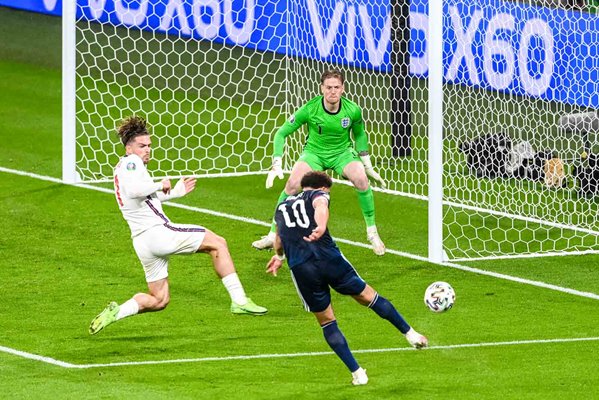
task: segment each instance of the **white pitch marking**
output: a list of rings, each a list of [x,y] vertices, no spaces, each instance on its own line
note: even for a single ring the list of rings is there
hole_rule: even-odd
[[[11,174],[30,177],[41,180],[46,181],[48,181],[56,183],[64,183],[60,179],[47,176],[40,175],[24,171],[17,170],[3,167],[0,167],[0,172],[10,173]]]
[[[334,355],[335,353],[330,351],[322,352],[281,353],[269,354],[244,355],[217,357],[188,358],[182,359],[138,361],[107,363],[87,364],[74,364],[17,350],[2,346],[0,346],[0,351],[33,360],[71,369],[79,369],[102,368],[126,366],[153,365],[183,363],[190,363],[216,361],[247,360],[260,359],[290,358],[324,356]],[[583,342],[588,341],[598,341],[599,337],[583,337],[579,338],[561,338],[529,340],[462,344],[433,346],[423,349],[427,351],[438,350],[473,348],[537,344]],[[361,354],[364,353],[379,353],[409,351],[420,351],[411,347],[402,347],[400,348],[388,348],[374,349],[352,350],[353,353]]]
[[[91,368],[108,367],[146,365],[199,362],[241,360],[284,358],[307,357],[335,355],[334,352],[329,351],[325,352],[311,352],[272,354],[244,355],[219,357],[190,358],[186,359],[131,362],[125,362],[98,364],[86,364],[76,365],[76,368],[82,368],[86,369]],[[563,338],[498,342],[480,343],[462,344],[437,346],[433,346],[420,350],[439,350],[482,347],[507,346],[547,343],[557,343],[587,341],[598,341],[599,337],[590,337],[586,338]],[[402,347],[400,348],[388,348],[374,349],[352,350],[352,353],[360,354],[363,353],[380,353],[406,351],[421,351],[411,347]]]
[[[2,352],[10,354],[24,358],[42,362],[58,366],[65,368],[80,368],[78,365],[58,360],[48,357],[30,353],[14,349],[8,347],[0,346],[0,352]]]
[[[449,262],[443,262],[441,263],[432,263],[438,265],[452,268],[476,274],[490,276],[496,278],[548,289],[582,297],[599,300],[599,295],[591,292],[585,292],[573,289],[546,283],[480,269]],[[250,218],[242,217],[207,209],[190,206],[178,203],[168,202],[163,203],[173,207],[206,214],[261,226],[270,227],[270,223]],[[56,183],[63,183],[60,179],[2,167],[0,167],[0,172],[4,172]],[[424,262],[431,263],[427,258],[422,256],[390,249],[386,249],[388,253],[415,260]],[[85,184],[73,184],[69,186],[75,186],[110,194],[113,194],[113,190],[106,188]],[[370,249],[371,245],[340,238],[334,238],[337,242],[359,247]]]
[[[196,362],[274,358],[331,355],[333,352],[320,352],[254,355],[246,356],[212,357],[189,359],[131,362],[100,364],[86,364],[78,365],[65,362],[48,357],[33,354],[6,347],[0,345],[0,351],[18,356],[67,368],[83,369],[88,368],[137,365]],[[497,273],[445,262],[436,264],[469,272],[541,287],[599,300],[599,295],[558,286]],[[542,343],[552,343],[586,341],[597,341],[599,337],[591,337],[587,338],[553,339],[482,343],[474,344],[462,344],[442,346],[431,346],[426,350],[518,345]],[[199,208],[171,202],[165,202],[170,206],[258,225],[263,226],[270,226],[270,224],[259,220],[237,216],[206,209]],[[0,171],[17,175],[31,177],[40,180],[63,184],[60,179],[12,169],[0,167]],[[391,348],[389,349],[376,349],[354,350],[353,353],[371,353],[416,350],[412,348]],[[413,254],[387,249],[388,253],[424,262],[430,262],[427,258]],[[110,189],[84,184],[72,185],[110,194],[114,193]],[[334,239],[339,242],[369,249],[371,245],[338,238]]]
[[[516,254],[504,255],[489,257],[456,258],[452,259],[453,262],[458,262],[462,261],[466,262],[485,261],[491,260],[510,259],[522,259],[533,258],[556,257],[564,257],[578,255],[594,255],[599,254],[599,250],[579,250],[565,253],[563,252],[549,252],[543,253],[521,254]]]

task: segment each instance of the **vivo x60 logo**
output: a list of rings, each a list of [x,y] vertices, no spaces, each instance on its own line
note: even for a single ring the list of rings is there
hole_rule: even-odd
[[[78,0],[78,3],[87,3],[87,13],[93,19],[101,20],[106,18],[107,1],[111,3],[111,11],[120,23],[147,29],[150,16],[153,22],[151,28],[166,31],[177,25],[180,34],[210,40],[225,37],[236,44],[253,47],[257,40],[266,40],[260,33],[252,40],[252,34],[280,24],[287,24],[286,13],[301,10],[289,20],[307,28],[307,39],[313,43],[317,53],[310,56],[343,64],[357,64],[388,71],[391,30],[390,2],[382,0],[120,0]],[[516,17],[518,9],[510,10],[514,15],[489,8],[483,13],[481,8],[451,5],[445,9],[444,24],[445,80],[472,85],[486,85],[498,90],[518,86],[528,95],[541,96],[550,86],[555,61],[554,34],[546,21],[540,18]],[[428,15],[413,8],[410,13],[411,43],[410,73],[424,77],[428,72]],[[280,1],[287,1],[285,12],[281,12]],[[53,6],[56,0],[44,0],[47,5]],[[426,3],[415,0],[417,8]],[[287,35],[293,35],[293,30],[286,28]],[[280,38],[272,38],[274,42],[281,43]],[[288,38],[289,42],[298,38]],[[301,22],[298,18],[308,19]]]
[[[449,53],[445,67],[445,79],[479,86],[484,82],[493,89],[502,90],[516,85],[529,95],[537,96],[543,94],[550,86],[555,64],[554,34],[548,23],[540,17],[517,21],[514,15],[503,12],[483,14],[482,9],[472,8],[461,10],[456,5],[448,6],[449,16],[445,15],[444,35],[451,33],[451,40],[444,38],[445,52]],[[364,64],[363,53],[368,56],[367,64],[371,67],[390,68],[387,53],[390,49],[391,17],[389,12],[380,26],[374,26],[373,21],[378,20],[366,4],[337,0],[331,17],[324,21],[316,0],[304,0],[307,5],[311,25],[319,54],[323,58],[334,58],[337,62],[350,63],[359,62]],[[428,71],[428,23],[428,14],[412,10],[409,17],[411,33],[411,45],[410,70],[412,74],[424,76]],[[340,41],[344,45],[343,50],[336,55],[334,44]]]
[[[248,43],[255,28],[256,18],[255,13],[257,0],[245,0],[241,2],[232,0],[151,0],[140,0],[133,2],[125,0],[87,0],[89,13],[93,19],[101,20],[105,16],[107,1],[114,3],[114,15],[120,23],[131,26],[145,27],[149,16],[157,17],[159,21],[157,26],[150,26],[166,32],[173,26],[178,26],[181,34],[187,36],[192,36],[210,40],[216,38],[219,34],[221,27],[224,27],[228,39],[239,45]],[[237,17],[240,11],[245,11],[243,19]],[[151,9],[154,15],[148,15]]]

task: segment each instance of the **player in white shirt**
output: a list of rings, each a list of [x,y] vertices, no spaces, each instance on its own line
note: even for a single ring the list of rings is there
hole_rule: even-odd
[[[111,302],[91,323],[89,329],[90,334],[95,334],[112,323],[123,318],[143,312],[160,311],[168,305],[170,297],[168,281],[168,260],[172,254],[208,253],[211,257],[214,268],[231,297],[231,313],[238,314],[264,315],[268,309],[257,305],[247,297],[237,274],[225,240],[202,226],[172,223],[162,210],[162,201],[183,197],[195,189],[196,180],[192,178],[182,178],[172,189],[170,180],[166,179],[155,183],[146,169],[151,153],[151,138],[144,119],[136,116],[125,118],[117,130],[127,154],[121,158],[114,171],[114,183],[116,200],[122,213],[130,228],[134,247],[144,269],[149,293],[138,293],[121,305]]]

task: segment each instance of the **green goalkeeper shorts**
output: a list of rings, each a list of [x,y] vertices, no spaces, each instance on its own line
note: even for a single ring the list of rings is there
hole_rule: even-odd
[[[351,162],[355,161],[362,162],[355,149],[351,148],[347,148],[343,153],[333,156],[328,156],[326,157],[318,155],[317,153],[304,150],[298,160],[301,161],[306,162],[313,170],[318,171],[332,170],[341,176],[345,176],[343,174],[344,167]]]

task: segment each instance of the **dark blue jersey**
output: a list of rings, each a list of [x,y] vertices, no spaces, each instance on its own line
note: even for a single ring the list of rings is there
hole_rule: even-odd
[[[312,242],[305,241],[304,238],[310,235],[316,224],[314,217],[315,211],[312,203],[317,198],[323,196],[329,201],[329,194],[321,190],[310,190],[301,193],[295,196],[291,196],[277,206],[275,216],[275,220],[279,234],[288,262],[290,268],[310,260],[330,260],[341,256],[341,253],[336,244],[329,233],[328,228],[319,240]]]

